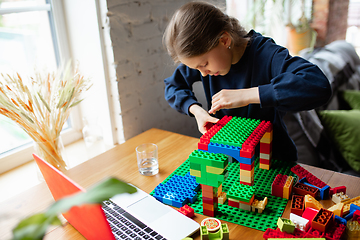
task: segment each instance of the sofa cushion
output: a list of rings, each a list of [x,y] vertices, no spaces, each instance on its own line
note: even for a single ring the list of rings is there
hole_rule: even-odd
[[[355,109],[351,110],[326,110],[319,112],[319,115],[326,132],[330,137],[343,157],[352,168],[356,171],[360,172],[360,114],[360,110]]]
[[[349,108],[356,109],[360,110],[360,91],[354,90],[345,90],[340,92],[340,95],[345,102],[351,107]]]

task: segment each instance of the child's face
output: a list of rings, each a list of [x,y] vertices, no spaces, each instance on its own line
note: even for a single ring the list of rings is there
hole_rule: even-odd
[[[199,70],[203,76],[211,75],[214,76],[222,75],[222,76],[226,75],[229,71],[231,67],[232,61],[232,55],[231,51],[224,43],[220,41],[217,47],[206,53],[202,55],[194,57],[188,58],[184,58],[180,59],[181,62],[190,68]]]

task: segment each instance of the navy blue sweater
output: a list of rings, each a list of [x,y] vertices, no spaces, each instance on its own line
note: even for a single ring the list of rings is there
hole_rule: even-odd
[[[193,83],[197,81],[202,81],[208,105],[208,109],[210,109],[212,96],[223,89],[241,89],[255,87],[259,87],[260,104],[251,104],[245,107],[230,109],[222,109],[215,114],[219,119],[226,115],[271,121],[273,124],[273,159],[293,161],[297,160],[297,151],[294,143],[288,133],[285,125],[282,119],[286,112],[294,112],[308,110],[316,108],[327,103],[332,94],[331,87],[328,80],[318,67],[302,58],[298,57],[292,57],[286,48],[276,45],[272,39],[265,37],[253,30],[249,32],[250,41],[242,57],[237,63],[232,65],[230,71],[224,76],[209,76],[202,77],[201,73],[182,64],[179,65],[172,76],[164,80],[165,84],[165,98],[171,107],[182,113],[192,116],[188,108],[193,104],[199,104],[192,90]]]

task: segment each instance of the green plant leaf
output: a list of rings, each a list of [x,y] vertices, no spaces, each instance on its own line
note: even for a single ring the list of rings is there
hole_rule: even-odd
[[[71,207],[88,203],[100,203],[103,201],[107,200],[113,196],[117,194],[126,193],[133,193],[137,191],[135,188],[115,178],[108,178],[91,188],[85,192],[80,192],[71,196],[62,199],[56,202],[46,211],[50,214],[57,214],[68,211]]]
[[[13,239],[16,240],[39,240],[43,239],[43,238],[46,233],[47,228],[51,225],[61,225],[61,222],[57,216],[49,216],[45,213],[39,213],[34,215],[33,215],[21,221],[13,231]]]
[[[123,193],[136,193],[136,188],[115,178],[111,177],[102,181],[85,192],[80,192],[70,196],[63,198],[51,205],[45,213],[39,213],[31,216],[21,221],[13,230],[13,240],[42,240],[47,230],[50,225],[61,225],[61,223],[57,216],[58,214],[66,212],[72,207],[90,203],[100,203],[110,198],[115,195]]]

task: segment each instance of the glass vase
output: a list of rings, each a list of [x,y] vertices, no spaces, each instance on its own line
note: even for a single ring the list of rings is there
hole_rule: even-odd
[[[43,159],[59,170],[63,172],[64,172],[69,169],[69,167],[66,156],[65,151],[65,150],[61,137],[57,138],[53,140],[43,141],[35,141],[34,144],[34,149],[36,154]]]
[[[106,151],[105,146],[103,135],[103,132],[101,127],[97,122],[97,117],[92,117],[94,118],[83,118],[84,124],[85,125],[83,129],[82,128],[83,138],[86,146],[88,158],[92,158]]]

